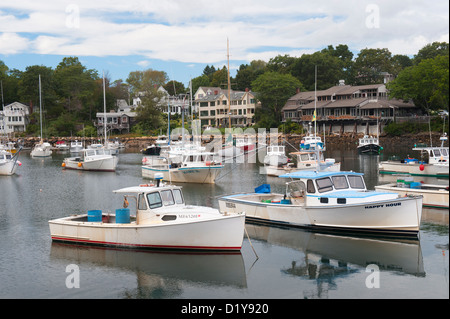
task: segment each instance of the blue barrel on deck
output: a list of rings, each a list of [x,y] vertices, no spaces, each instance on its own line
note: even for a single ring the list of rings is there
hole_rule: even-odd
[[[102,211],[100,210],[89,210],[88,213],[88,222],[101,222],[102,220]]]
[[[116,223],[122,224],[126,224],[130,223],[130,209],[128,208],[124,208],[120,209],[116,209]]]

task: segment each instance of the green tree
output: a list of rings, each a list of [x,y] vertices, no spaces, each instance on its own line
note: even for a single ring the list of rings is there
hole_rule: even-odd
[[[297,60],[293,66],[291,74],[297,78],[306,88],[308,90],[313,91],[315,87],[315,69],[317,65],[317,89],[325,89],[338,84],[340,79],[343,79],[343,75],[342,64],[338,57],[332,55],[328,52],[316,52],[312,54],[304,54]]]
[[[30,105],[32,109],[29,111],[39,110],[40,101],[39,98],[39,74],[41,78],[41,84],[42,106],[44,110],[50,118],[57,116],[57,111],[54,110],[57,105],[57,96],[54,87],[55,87],[54,80],[54,71],[50,67],[34,65],[35,66],[28,66],[24,72],[22,73],[18,82],[19,87],[18,91],[19,101],[25,104]]]
[[[168,80],[167,72],[162,71],[158,71],[150,69],[143,71],[138,71],[130,72],[128,77],[126,81],[130,86],[130,90],[133,96],[138,96],[140,92],[146,92],[151,90],[155,87],[157,88],[164,85]]]
[[[234,87],[238,90],[244,91],[247,88],[252,90],[252,83],[255,79],[266,71],[266,67],[267,63],[261,60],[252,60],[249,65],[247,63],[246,65],[242,64],[237,72],[235,79],[231,81],[232,87]]]
[[[255,117],[255,121],[266,119],[266,120],[270,119],[267,124],[266,128],[273,127],[278,127],[279,123],[281,120],[281,110],[287,100],[295,94],[297,88],[304,89],[301,82],[290,74],[282,74],[275,72],[271,72],[269,71],[259,76],[256,80],[252,82],[252,87],[255,92],[257,98],[261,103],[261,108],[256,110]]]
[[[366,49],[361,50],[356,59],[354,64],[354,68],[353,72],[355,76],[355,85],[364,85],[378,83],[383,83],[384,78],[382,72],[386,72],[390,74],[394,74],[394,69],[392,61],[392,55],[390,51],[386,48],[380,49],[370,49],[366,48]]]
[[[400,73],[396,79],[387,84],[390,97],[401,99],[406,101],[413,100],[416,106],[420,107],[426,112],[430,112],[430,110],[448,109],[449,105],[449,60],[448,56],[438,56],[434,58],[422,60],[419,64],[406,68]]]
[[[70,113],[72,112],[76,114],[84,114],[88,113],[88,110],[92,109],[92,105],[88,105],[93,102],[93,93],[95,86],[95,81],[98,80],[98,72],[92,69],[88,69],[84,66],[81,63],[77,57],[65,57],[58,65],[54,73],[56,91],[65,110]],[[88,117],[92,116],[90,113]]]
[[[441,55],[445,56],[449,56],[449,44],[446,42],[434,42],[425,46],[421,49],[418,52],[414,57],[413,61],[414,65],[418,65],[422,60],[427,59],[434,58]]]
[[[165,124],[163,115],[162,114],[163,109],[167,109],[167,103],[164,102],[164,93],[160,92],[157,87],[153,87],[147,89],[141,97],[141,103],[136,109],[137,115],[136,119],[139,124],[140,129],[148,132],[159,128]]]
[[[174,96],[181,93],[185,93],[186,91],[186,89],[183,83],[173,80],[168,82],[163,86],[166,91],[167,91],[169,95]]]

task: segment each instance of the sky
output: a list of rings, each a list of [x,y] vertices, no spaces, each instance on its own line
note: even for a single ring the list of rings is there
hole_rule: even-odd
[[[248,64],[253,60],[263,60],[267,62],[278,55],[299,57],[303,54],[310,54],[332,45],[346,44],[356,57],[360,50],[366,48],[388,48],[392,54],[404,54],[412,57],[424,46],[435,41],[449,42],[449,0],[338,0],[276,0],[107,0],[0,0],[0,59],[11,69],[25,70],[28,65],[43,65],[54,68],[67,56],[76,56],[87,69],[96,69],[100,75],[104,72],[112,81],[119,79],[126,80],[130,72],[150,69],[166,72],[170,80],[182,82],[187,86],[190,78],[200,76],[207,65],[220,69],[227,64],[227,41],[229,41],[229,54],[230,72],[233,77],[241,64]]]

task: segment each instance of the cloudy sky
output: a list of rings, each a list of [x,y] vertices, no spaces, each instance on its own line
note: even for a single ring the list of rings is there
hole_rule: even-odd
[[[187,84],[190,77],[200,76],[206,65],[213,65],[218,69],[227,63],[227,37],[230,45],[230,68],[234,74],[239,65],[258,59],[266,61],[280,54],[298,57],[306,53],[312,53],[331,45],[347,44],[356,55],[362,48],[387,48],[394,54],[404,54],[412,56],[426,44],[436,41],[449,41],[449,0],[426,0],[317,0],[313,1],[295,0],[117,0],[0,0],[0,59],[10,68],[24,70],[26,66],[38,64],[55,68],[64,56],[77,56],[86,67],[107,72],[113,81],[120,78],[125,80],[131,71],[149,69],[165,71],[170,78]]]

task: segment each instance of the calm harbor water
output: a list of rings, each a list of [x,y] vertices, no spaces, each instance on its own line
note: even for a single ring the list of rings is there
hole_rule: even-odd
[[[0,176],[0,298],[102,298],[121,299],[125,298],[204,299],[281,299],[424,298],[449,298],[449,230],[448,211],[424,209],[419,240],[388,240],[316,233],[303,230],[251,225],[246,225],[251,241],[245,238],[241,254],[197,254],[138,251],[128,251],[82,247],[52,243],[47,220],[93,209],[112,211],[121,207],[122,197],[113,194],[112,190],[142,183],[140,164],[143,155],[129,150],[121,153],[117,172],[111,173],[70,171],[61,169],[62,159],[68,155],[56,154],[47,159],[32,159],[27,151],[19,156],[22,163],[15,176]],[[259,163],[246,163],[238,165],[227,164],[220,178],[215,185],[183,185],[185,198],[189,204],[218,207],[216,196],[243,191],[250,191],[263,183],[270,183],[275,190],[283,190],[283,180],[259,174]],[[341,162],[341,169],[364,172],[369,190],[379,183],[389,182],[377,174],[377,163],[389,154],[389,149],[381,156],[358,156],[355,150],[328,150],[326,156]],[[68,265],[76,265],[80,272],[80,287],[70,289],[65,285],[70,272],[65,271]],[[378,280],[374,279],[370,264],[379,268]],[[379,286],[368,288],[371,284],[379,282]],[[257,260],[251,245],[259,256]],[[435,181],[444,184],[449,181]]]

